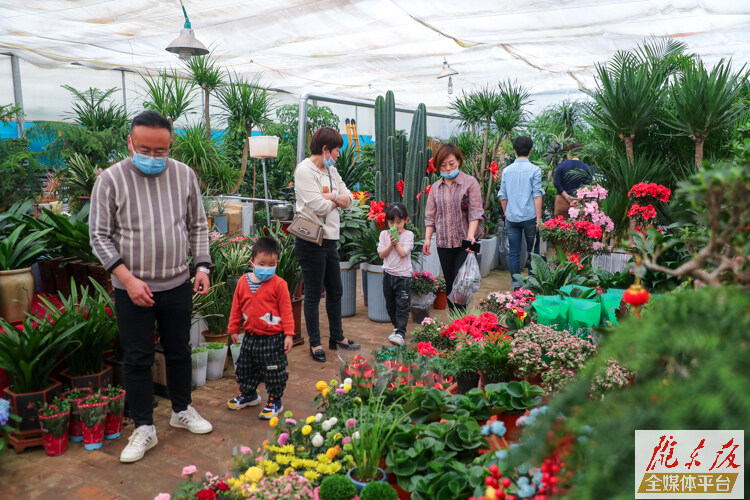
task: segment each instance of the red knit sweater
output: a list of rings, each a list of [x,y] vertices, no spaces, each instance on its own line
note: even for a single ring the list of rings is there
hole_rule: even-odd
[[[261,285],[253,295],[246,278],[243,274],[235,290],[228,328],[228,334],[238,334],[242,325],[245,332],[257,335],[271,335],[283,332],[287,335],[294,335],[294,321],[291,302],[286,281],[276,275]]]

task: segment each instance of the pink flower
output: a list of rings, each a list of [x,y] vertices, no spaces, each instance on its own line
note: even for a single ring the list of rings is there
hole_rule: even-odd
[[[345,392],[346,391],[342,388],[337,388],[336,391],[337,394],[344,394]]]
[[[296,419],[288,418],[284,420],[286,423],[292,425],[296,425],[297,423]]]
[[[342,444],[346,445],[347,444],[351,443],[352,440],[350,436],[345,436],[342,440]]]
[[[249,447],[245,446],[241,446],[240,451],[241,454],[246,454],[251,452],[251,450]]]
[[[197,472],[197,467],[194,465],[190,465],[185,467],[184,467],[182,471],[182,476],[186,476],[191,475]]]
[[[353,418],[349,418],[346,422],[346,428],[349,429],[353,428],[357,423],[357,420]]]
[[[160,493],[153,499],[156,500],[169,500],[171,499],[171,495],[168,493]]]
[[[568,210],[569,217],[574,218],[574,219],[578,217],[580,213],[580,210],[576,208],[572,207]]]
[[[280,434],[277,441],[280,446],[283,446],[287,441],[289,437],[289,434],[285,432]]]

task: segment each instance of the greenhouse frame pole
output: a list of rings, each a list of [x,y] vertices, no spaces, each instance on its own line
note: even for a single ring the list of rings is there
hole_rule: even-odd
[[[23,110],[23,102],[21,82],[19,62],[18,56],[12,53],[10,55],[11,61],[12,79],[15,105],[21,109],[17,116],[17,124],[18,138],[23,138],[25,135],[25,120]]]
[[[297,164],[305,160],[306,144],[305,138],[306,134],[307,103],[310,98],[319,101],[362,107],[375,108],[374,102],[352,99],[340,98],[316,94],[308,92],[301,95],[299,103],[298,129],[297,144]],[[455,120],[456,116],[428,111],[425,115],[430,116]],[[410,108],[396,107],[395,110],[401,112],[414,113],[416,109]]]

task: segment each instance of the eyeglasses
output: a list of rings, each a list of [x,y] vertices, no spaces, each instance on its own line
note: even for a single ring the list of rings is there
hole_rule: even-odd
[[[164,159],[168,157],[170,152],[168,148],[166,152],[152,152],[149,150],[143,150],[143,148],[137,147],[136,148],[134,144],[130,138],[130,144],[133,150],[139,154],[152,157],[156,159]]]

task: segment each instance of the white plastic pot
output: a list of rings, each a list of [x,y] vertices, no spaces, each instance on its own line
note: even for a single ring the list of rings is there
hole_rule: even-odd
[[[217,380],[222,378],[224,370],[226,359],[228,346],[224,345],[221,349],[208,349],[206,377],[209,380]]]
[[[206,381],[207,370],[208,352],[204,351],[205,352],[194,353],[191,355],[192,359],[192,383],[197,386],[201,386],[205,385]]]

